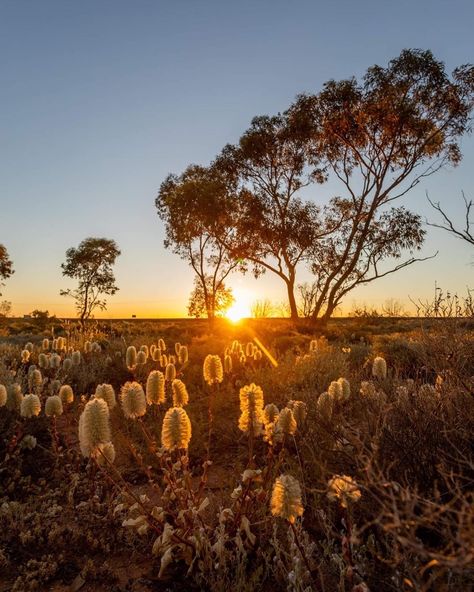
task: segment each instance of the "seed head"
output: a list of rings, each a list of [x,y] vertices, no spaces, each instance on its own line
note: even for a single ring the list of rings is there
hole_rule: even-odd
[[[6,406],[8,410],[19,412],[21,407],[22,399],[23,401],[23,395],[21,391],[21,387],[18,383],[13,383],[8,387],[7,392],[7,397]]]
[[[73,364],[71,358],[65,358],[62,365],[64,372],[69,372],[72,367]]]
[[[50,347],[50,344],[49,339],[45,338],[42,342],[42,348],[44,351],[48,351]]]
[[[0,384],[0,407],[2,407],[6,405],[7,401],[7,391],[6,387],[2,384]]]
[[[74,401],[74,396],[72,388],[70,385],[62,385],[59,391],[59,396],[63,404],[70,404]]]
[[[332,396],[327,392],[323,392],[319,397],[316,404],[317,409],[323,420],[327,422],[331,421],[332,416],[333,412],[333,407],[334,401]]]
[[[287,436],[294,435],[297,429],[297,423],[290,408],[286,407],[280,411],[277,419],[275,429],[275,435],[278,440],[282,440],[283,436]]]
[[[188,362],[189,356],[188,350],[187,346],[181,346],[178,353],[178,359],[180,364],[182,365]]]
[[[377,355],[373,362],[372,369],[372,374],[374,378],[381,380],[385,379],[387,375],[387,365],[385,359]]]
[[[154,404],[158,405],[165,402],[165,378],[162,372],[158,370],[153,370],[155,371],[150,372],[147,379],[146,388],[146,400],[149,405]]]
[[[129,346],[126,351],[126,365],[129,370],[133,370],[136,368],[137,362],[137,354],[135,346]]]
[[[214,355],[208,354],[205,359],[203,366],[203,375],[205,382],[209,385],[217,384],[223,382],[223,368],[221,359],[218,355]]]
[[[181,407],[175,407],[168,409],[163,420],[161,438],[162,446],[168,450],[173,450],[177,448],[187,449],[190,441],[192,432],[190,420],[185,410]]]
[[[131,419],[135,419],[146,414],[146,403],[145,394],[141,385],[137,382],[127,382],[122,387],[120,397],[122,407],[125,417]]]
[[[288,402],[287,406],[292,412],[297,424],[298,428],[302,427],[306,419],[307,413],[307,406],[305,402],[298,400],[292,400]]]
[[[302,503],[301,490],[299,483],[295,478],[290,475],[280,475],[275,481],[272,492],[271,501],[271,514],[286,519],[289,523],[294,523],[297,517],[302,515],[304,510]]]
[[[63,407],[61,398],[57,395],[53,395],[46,398],[45,408],[45,412],[46,416],[58,416],[62,415],[63,411]]]
[[[82,360],[81,352],[79,351],[74,351],[73,350],[71,360],[72,358],[72,364],[75,366],[77,366],[81,364],[81,358]]]
[[[95,398],[103,399],[107,404],[109,410],[113,409],[116,405],[116,398],[114,388],[109,384],[104,383],[97,385],[95,392]]]
[[[48,357],[44,352],[40,353],[38,359],[38,363],[39,367],[45,369],[49,368],[49,359]]]
[[[350,396],[350,385],[349,381],[345,378],[344,377],[340,377],[337,382],[340,384],[342,391],[342,397],[344,401],[345,401],[349,400]]]
[[[278,416],[279,412],[278,408],[275,404],[271,403],[265,406],[263,414],[263,419],[265,424],[271,423],[275,422]]]
[[[230,355],[225,355],[224,360],[224,370],[226,374],[228,374],[232,372],[232,368],[233,364],[232,363],[232,359]]]
[[[36,394],[28,394],[23,397],[20,407],[20,412],[21,416],[26,418],[30,418],[34,416],[38,416],[41,410],[41,404],[39,398]]]
[[[162,352],[166,351],[166,345],[163,339],[161,337],[158,341],[158,347],[161,351]]]
[[[188,404],[189,398],[186,386],[181,380],[176,379],[172,381],[173,403],[174,407],[183,407]]]
[[[240,405],[241,415],[239,421],[239,429],[246,433],[253,433],[254,436],[259,436],[262,432],[264,419],[263,408],[264,403],[263,392],[261,388],[253,383],[242,387],[239,394],[240,398]]]
[[[136,364],[139,365],[145,365],[147,362],[147,356],[145,352],[141,350],[137,353],[136,360]]]
[[[165,380],[169,382],[172,382],[176,377],[176,369],[174,364],[169,362],[166,366],[165,373]]]
[[[34,349],[33,343],[29,342],[25,345],[25,349],[29,352],[32,353]]]
[[[106,443],[98,445],[92,453],[92,456],[96,461],[99,466],[103,466],[109,464],[113,464],[116,454],[114,446],[112,442],[106,442]]]
[[[86,405],[79,419],[79,440],[81,452],[83,456],[88,457],[93,453],[98,446],[110,442],[109,410],[106,402],[102,399],[92,398]]]
[[[344,475],[336,475],[330,479],[328,483],[329,490],[327,496],[332,501],[339,501],[342,507],[347,508],[349,504],[359,501],[361,494],[356,482],[350,476]]]
[[[23,349],[21,353],[21,362],[23,363],[27,363],[29,360],[30,356],[30,352],[26,349]]]
[[[61,363],[61,356],[56,353],[51,354],[51,355],[49,363],[51,368],[56,369],[57,369],[60,367]]]

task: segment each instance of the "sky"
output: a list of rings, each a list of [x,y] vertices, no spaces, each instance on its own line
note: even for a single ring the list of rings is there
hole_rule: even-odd
[[[66,250],[92,235],[116,239],[122,251],[115,268],[119,292],[111,298],[103,317],[183,317],[194,279],[189,266],[163,247],[164,229],[153,205],[159,186],[169,172],[181,172],[189,163],[208,164],[227,142],[236,142],[254,116],[284,111],[299,92],[318,92],[326,80],[360,76],[374,63],[384,65],[404,48],[430,49],[451,70],[458,65],[474,61],[472,34],[474,3],[470,0],[329,1],[277,0],[202,1],[117,0],[0,0],[0,242],[6,246],[17,270],[2,289],[2,299],[12,301],[14,314],[23,315],[37,308],[62,316],[74,315],[73,301],[59,295],[60,289],[74,287],[74,283],[60,274]],[[408,297],[431,298],[435,282],[449,290],[464,292],[467,285],[474,287],[473,248],[438,229],[429,228],[422,256],[439,251],[437,258],[418,264],[352,292],[345,301],[345,311],[355,303],[379,306],[390,297],[403,301],[409,309]],[[461,190],[474,199],[474,136],[462,139],[463,163],[457,168],[444,170],[417,186],[401,203],[433,220],[437,218],[426,202],[426,192],[455,218],[462,216]],[[278,279],[267,275],[258,280],[236,275],[229,282],[240,300],[269,299],[275,303],[285,301],[285,290]],[[331,185],[316,188],[318,200],[330,198]],[[302,270],[298,280],[307,281],[311,277]]]

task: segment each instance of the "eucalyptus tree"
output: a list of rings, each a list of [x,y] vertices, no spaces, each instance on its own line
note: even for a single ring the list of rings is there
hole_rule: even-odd
[[[114,240],[103,238],[87,238],[81,242],[77,248],[69,248],[66,253],[66,261],[61,266],[63,276],[78,280],[78,286],[74,289],[61,290],[60,294],[64,296],[70,296],[74,298],[82,329],[96,308],[105,310],[107,303],[103,295],[114,295],[119,289],[115,284],[115,277],[112,269],[117,257],[121,254],[117,244]]]
[[[222,294],[226,293],[225,281],[235,269],[245,269],[245,263],[234,256],[226,246],[229,213],[232,209],[232,197],[228,190],[226,180],[215,169],[192,165],[180,175],[170,174],[161,185],[155,203],[159,216],[165,224],[165,247],[170,249],[188,263],[196,274],[195,291],[204,305],[208,319],[213,320],[220,307]],[[192,306],[192,311],[193,315],[196,307]]]
[[[394,203],[407,194],[424,179],[447,165],[457,165],[461,159],[459,141],[462,135],[470,130],[471,116],[474,100],[474,69],[471,64],[457,67],[450,77],[442,62],[436,60],[430,51],[405,50],[385,67],[377,65],[369,68],[361,81],[354,79],[327,82],[320,94],[301,95],[291,107],[288,116],[300,121],[305,120],[311,136],[309,161],[323,166],[326,174],[340,181],[345,194],[340,198],[334,199],[326,213],[328,220],[344,220],[335,232],[313,244],[312,270],[316,278],[318,293],[312,318],[326,321],[345,295],[354,288],[395,272],[419,260],[413,254],[421,247],[425,233],[420,216]],[[411,251],[411,257],[400,262],[405,250]],[[390,266],[386,260],[396,261]]]

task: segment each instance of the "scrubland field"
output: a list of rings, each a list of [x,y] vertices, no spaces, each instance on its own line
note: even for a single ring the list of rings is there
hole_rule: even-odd
[[[473,587],[474,512],[473,507],[474,337],[472,320],[344,319],[334,320],[319,334],[303,326],[296,329],[286,320],[263,319],[235,324],[217,320],[211,329],[206,321],[100,321],[89,325],[85,337],[73,322],[4,320],[0,332],[0,591],[150,591],[154,590],[265,591],[467,591]]]

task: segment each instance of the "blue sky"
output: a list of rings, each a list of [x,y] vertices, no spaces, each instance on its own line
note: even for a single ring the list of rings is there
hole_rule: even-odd
[[[90,235],[114,238],[123,250],[115,271],[120,291],[111,299],[105,317],[135,314],[141,316],[184,315],[193,277],[185,262],[163,249],[163,228],[153,205],[159,185],[169,172],[179,172],[191,162],[207,164],[226,143],[236,141],[254,115],[275,113],[286,108],[300,91],[318,91],[327,79],[361,75],[372,63],[384,64],[407,47],[428,48],[451,69],[460,64],[474,61],[472,35],[474,4],[469,0],[397,2],[373,1],[208,1],[2,0],[0,4],[0,135],[0,241],[9,249],[16,271],[3,290],[3,299],[11,300],[17,315],[39,308],[61,315],[73,314],[72,302],[59,296],[59,289],[72,286],[60,275],[66,249]],[[467,284],[473,286],[472,247],[431,228],[423,253],[441,252],[436,259],[412,267],[357,291],[345,301],[348,308],[355,301],[378,305],[390,297],[407,301],[407,295],[429,297],[436,281],[449,289],[463,291]],[[474,198],[474,137],[463,139],[464,161],[460,167],[438,173],[410,193],[403,203],[420,213],[435,217],[426,205],[425,190],[455,217],[462,214],[461,190]],[[267,276],[257,281],[236,276],[230,282],[242,298],[284,300],[284,290],[278,280]],[[317,189],[319,198],[327,199],[332,192],[329,185]],[[302,272],[301,281],[309,278]]]

